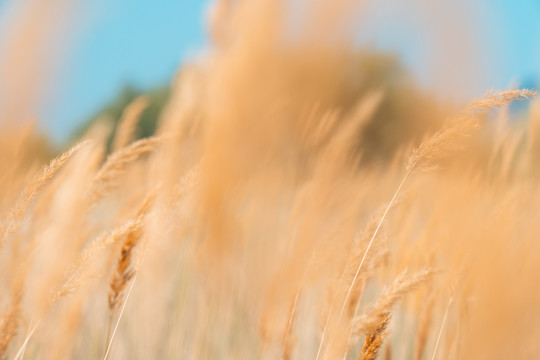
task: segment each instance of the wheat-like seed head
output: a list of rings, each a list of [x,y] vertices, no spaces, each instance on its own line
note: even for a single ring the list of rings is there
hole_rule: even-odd
[[[50,302],[50,304],[54,304],[57,299],[72,292],[77,288],[81,275],[89,261],[95,257],[99,252],[113,244],[123,237],[141,228],[143,224],[142,217],[137,217],[126,222],[125,224],[110,231],[105,232],[99,236],[83,250],[66,276],[59,287],[52,295]]]
[[[114,313],[122,299],[122,294],[125,288],[135,273],[131,266],[132,251],[137,244],[141,235],[141,228],[137,228],[127,234],[126,238],[122,246],[116,269],[112,276],[110,283],[110,288],[108,300],[110,312]],[[137,211],[136,218],[142,219],[144,215],[149,209],[155,198],[157,192],[153,191],[147,195],[143,203]]]
[[[383,314],[389,313],[394,305],[407,294],[415,289],[430,279],[435,272],[433,269],[424,269],[408,279],[406,275],[406,271],[400,274],[376,302],[376,303],[363,312],[365,313],[354,319],[352,327],[352,333],[355,335],[372,331],[376,328],[379,323],[380,319]]]
[[[155,150],[163,141],[166,136],[152,137],[139,140],[126,147],[122,148],[111,154],[95,176],[92,185],[89,196],[93,204],[94,204],[106,194],[117,186],[118,179],[126,170],[131,163],[137,160],[143,155],[147,154]]]
[[[537,93],[527,90],[496,91],[493,90],[486,93],[482,98],[473,101],[455,118],[449,119],[440,130],[422,142],[410,155],[406,166],[408,171],[412,171],[417,167],[429,167],[436,165],[436,161],[463,146],[463,139],[470,136],[475,129],[479,128],[481,119],[485,116],[487,112],[494,109],[508,104],[513,101],[522,101],[534,97]]]
[[[390,332],[388,328],[391,319],[391,315],[389,313],[385,313],[380,316],[379,321],[374,329],[367,334],[366,333],[366,338],[359,357],[359,360],[375,360],[377,357],[385,339]]]
[[[83,142],[78,144],[59,156],[53,159],[43,170],[41,174],[30,180],[24,190],[19,195],[17,202],[14,207],[10,210],[6,220],[6,225],[0,230],[2,234],[0,237],[0,249],[7,239],[7,237],[15,232],[20,228],[21,222],[21,218],[24,214],[37,194],[47,183],[67,162],[77,151],[88,143],[88,141]]]

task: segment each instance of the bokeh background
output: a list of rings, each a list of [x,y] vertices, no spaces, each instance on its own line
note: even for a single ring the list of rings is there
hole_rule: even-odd
[[[400,359],[481,359],[538,358],[540,347],[540,291],[538,284],[540,244],[540,104],[535,92],[539,71],[540,8],[535,1],[485,0],[159,0],[0,0],[0,275],[0,328],[0,359],[18,354],[46,359],[98,358],[123,359],[274,359],[278,358],[359,359],[376,359],[370,344],[380,344],[391,329],[381,354]],[[420,291],[397,308],[395,302],[414,289]]]
[[[94,119],[104,114],[114,118],[118,117],[123,107],[138,95],[149,92],[153,104],[143,116],[142,123],[152,121],[166,100],[167,90],[175,73],[186,63],[197,61],[211,51],[205,24],[211,0],[163,0],[158,3],[145,0],[97,0],[92,2],[59,0],[45,2],[37,0],[0,0],[0,114],[21,121],[36,120],[40,130],[48,136],[53,144],[65,143],[82,131]],[[432,2],[426,0],[364,1],[354,30],[359,48],[367,48],[376,53],[391,54],[420,88],[448,100],[457,102],[481,95],[488,88],[536,87],[540,66],[540,2],[532,0],[465,0]]]

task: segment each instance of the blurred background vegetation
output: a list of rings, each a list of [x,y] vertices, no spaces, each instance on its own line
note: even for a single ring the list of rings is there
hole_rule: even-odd
[[[148,90],[141,89],[131,85],[126,85],[111,101],[105,104],[94,114],[82,123],[71,139],[72,142],[81,138],[96,121],[107,121],[112,123],[112,131],[109,137],[109,149],[123,112],[127,106],[139,97],[143,96],[147,99],[148,104],[142,112],[138,121],[135,133],[137,138],[144,138],[153,135],[155,131],[159,117],[170,96],[170,90],[168,86],[163,86]]]
[[[451,107],[447,104],[438,103],[432,96],[419,88],[405,67],[396,55],[368,50],[363,50],[353,59],[349,78],[343,82],[337,106],[344,112],[352,111],[356,102],[373,89],[380,89],[383,93],[383,99],[376,113],[364,132],[358,135],[358,145],[367,160],[383,160],[393,155],[401,145],[420,140],[427,130],[436,129]],[[118,94],[85,120],[71,138],[70,143],[78,140],[96,121],[106,121],[111,123],[112,129],[109,139],[109,150],[124,109],[137,98],[144,95],[149,104],[143,111],[138,122],[135,135],[138,139],[154,135],[162,111],[171,95],[170,87],[166,85],[147,90],[127,84]],[[198,106],[204,106],[203,100]],[[182,77],[182,70],[178,75]]]

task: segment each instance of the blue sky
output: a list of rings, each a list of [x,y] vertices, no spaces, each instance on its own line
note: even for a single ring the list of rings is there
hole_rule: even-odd
[[[144,89],[160,86],[168,83],[183,60],[195,55],[198,50],[204,46],[205,38],[203,14],[207,0],[162,0],[154,2],[142,0],[99,0],[100,4],[88,25],[81,31],[72,56],[64,73],[68,80],[64,81],[51,107],[45,110],[47,126],[52,127],[55,138],[62,139],[69,135],[81,120],[86,119],[101,106],[112,99],[124,86],[131,85]]]
[[[208,0],[94,0],[84,9],[83,24],[76,30],[75,39],[67,60],[63,63],[55,92],[40,110],[41,125],[57,140],[66,139],[80,123],[114,97],[122,87],[128,84],[147,89],[168,83],[180,64],[187,59],[194,56],[205,46],[204,13]],[[462,3],[462,9],[452,16],[444,14],[444,24],[437,34],[425,29],[431,25],[423,23],[413,14],[404,16],[407,6],[403,0],[386,0],[387,5],[378,10],[380,17],[367,18],[362,41],[377,48],[397,52],[422,84],[428,88],[438,86],[437,79],[444,83],[469,90],[466,96],[477,95],[485,88],[505,88],[513,81],[533,78],[540,72],[540,0],[455,0],[451,3]],[[462,31],[464,26],[472,31],[455,36],[457,51],[449,58],[443,50],[452,46],[445,43],[445,34]],[[461,40],[469,42],[474,51],[460,53]],[[0,0],[0,36],[2,31],[1,16],[4,3],[20,0]],[[440,52],[440,59],[433,61],[431,52]],[[411,0],[424,5],[429,0]]]
[[[142,89],[147,89],[168,84],[181,63],[187,59],[196,55],[206,44],[206,34],[204,28],[204,14],[208,0],[93,0],[90,2],[76,3],[78,7],[71,10],[77,20],[77,24],[68,24],[73,30],[73,36],[65,35],[67,44],[61,48],[64,59],[55,61],[53,84],[47,84],[54,94],[43,94],[45,101],[37,105],[40,127],[46,131],[57,141],[66,140],[80,124],[115,96],[126,84]],[[6,32],[2,19],[11,17],[2,15],[13,13],[13,9],[22,4],[21,0],[0,0],[0,35]],[[60,46],[53,46],[55,51]]]
[[[514,85],[527,84],[539,74],[540,66],[540,0],[452,0],[435,2],[428,0],[384,0],[371,15],[364,19],[366,29],[361,36],[361,41],[379,49],[398,53],[403,61],[413,73],[419,83],[430,89],[444,92],[445,88],[453,95],[459,94],[465,99],[476,96],[491,88],[506,88]],[[420,12],[414,6],[425,10]]]
[[[516,75],[526,76],[539,73],[540,67],[540,1],[534,0],[497,0],[493,2],[498,6],[500,23],[495,25],[499,25],[499,31],[502,37],[500,42],[497,42],[500,55],[499,58],[501,62],[500,68],[502,73],[501,77],[509,77]]]

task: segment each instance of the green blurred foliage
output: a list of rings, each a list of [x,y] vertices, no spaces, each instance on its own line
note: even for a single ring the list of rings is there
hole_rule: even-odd
[[[108,148],[109,150],[115,135],[117,127],[122,116],[124,109],[135,99],[143,95],[147,98],[149,104],[142,113],[137,124],[135,135],[136,138],[142,138],[154,135],[160,115],[168,100],[170,95],[170,90],[168,86],[159,87],[148,91],[144,91],[135,87],[127,85],[118,93],[119,94],[87,120],[83,124],[74,135],[75,140],[81,138],[95,122],[101,119],[107,119],[107,121],[112,121],[112,130],[108,142]]]
[[[399,148],[411,143],[418,143],[427,132],[434,131],[451,112],[452,107],[437,100],[434,96],[423,91],[418,87],[409,72],[395,55],[367,51],[358,54],[354,62],[355,67],[351,72],[350,84],[348,84],[348,93],[345,100],[350,104],[372,91],[377,90],[382,90],[383,98],[371,121],[359,136],[359,147],[366,161],[373,161],[387,159],[393,156]]]
[[[451,107],[438,103],[432,95],[420,90],[409,73],[396,56],[369,50],[357,52],[356,56],[346,62],[348,75],[341,83],[341,89],[337,92],[335,101],[332,106],[339,107],[345,114],[353,109],[358,100],[371,92],[381,90],[384,96],[382,101],[372,119],[359,135],[358,147],[366,161],[376,161],[391,158],[401,146],[414,142],[419,142],[426,132],[437,128],[441,122],[450,112]],[[149,105],[142,114],[135,134],[137,138],[148,137],[154,133],[161,113],[170,96],[170,87],[160,87],[146,92],[131,86],[125,86],[116,97],[85,122],[74,137],[80,138],[97,119],[111,119],[113,128],[109,142],[109,149],[122,113],[126,106],[143,94],[149,101]],[[318,74],[309,73],[300,75],[292,82],[306,82],[305,86],[316,85]]]

